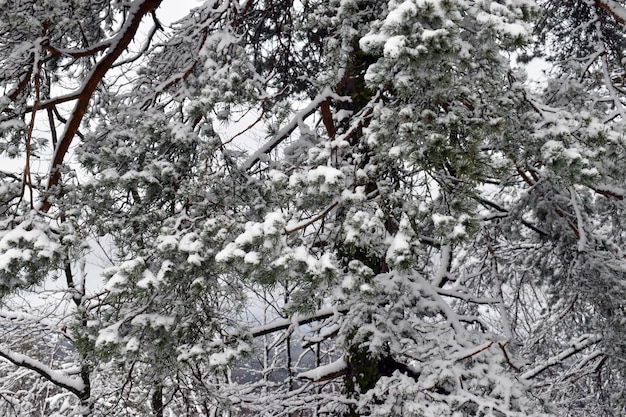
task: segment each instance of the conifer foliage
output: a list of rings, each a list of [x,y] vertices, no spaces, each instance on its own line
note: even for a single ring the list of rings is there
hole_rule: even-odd
[[[206,0],[170,26],[162,23],[161,0],[104,1],[0,0],[0,158],[7,163],[0,169],[0,402],[7,415],[162,416],[612,416],[626,413],[626,389],[624,208],[626,161],[624,136],[626,3],[616,0],[261,0]],[[550,66],[539,85],[527,81],[523,64],[541,56]]]

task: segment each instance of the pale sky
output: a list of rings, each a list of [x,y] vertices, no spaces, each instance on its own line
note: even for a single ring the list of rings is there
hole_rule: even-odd
[[[165,24],[169,24],[185,16],[188,11],[192,8],[200,6],[205,0],[163,0],[162,5],[158,8],[157,13],[158,18]]]

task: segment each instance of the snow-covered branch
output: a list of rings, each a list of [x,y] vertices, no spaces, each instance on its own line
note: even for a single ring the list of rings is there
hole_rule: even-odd
[[[320,382],[334,379],[345,374],[348,368],[348,366],[343,356],[337,360],[331,363],[317,367],[317,368],[298,374],[298,378],[307,379],[314,382]]]
[[[88,388],[85,384],[82,379],[73,377],[62,371],[55,370],[41,362],[25,355],[13,351],[4,347],[0,346],[0,356],[17,366],[29,369],[35,372],[52,383],[73,393],[80,398],[84,398],[88,393]]]
[[[626,25],[626,8],[620,4],[616,1],[612,0],[598,0],[596,3],[614,17],[616,21],[622,25]]]
[[[586,233],[584,227],[584,222],[580,208],[577,200],[578,198],[574,187],[570,187],[571,201],[576,216],[577,222],[577,229],[579,233],[578,240],[578,251],[582,252],[586,251],[587,244],[587,240]]]
[[[296,113],[296,115],[269,140],[249,157],[242,165],[242,169],[249,170],[267,154],[277,147],[284,140],[309,117],[316,112],[322,103],[329,99],[342,99],[329,88],[326,88],[318,95],[304,108]]]
[[[79,90],[77,101],[55,150],[50,168],[47,186],[47,191],[59,183],[61,173],[61,166],[79,128],[95,90],[114,63],[125,50],[134,38],[143,17],[155,10],[160,4],[162,0],[136,0],[130,6],[127,19],[118,33],[109,43],[109,50],[92,69]],[[43,201],[41,208],[42,212],[47,212],[52,206],[51,201],[47,195]]]
[[[256,327],[250,329],[250,334],[254,337],[260,337],[275,332],[287,329],[292,326],[299,326],[311,323],[315,321],[320,321],[335,316],[341,315],[347,312],[349,308],[340,306],[338,307],[332,307],[321,309],[310,315],[297,315],[290,319],[282,319],[269,324]]]
[[[598,343],[602,340],[602,337],[595,335],[583,335],[571,344],[571,347],[550,358],[543,363],[524,373],[520,376],[521,379],[530,380],[553,366],[561,364],[564,360]]]

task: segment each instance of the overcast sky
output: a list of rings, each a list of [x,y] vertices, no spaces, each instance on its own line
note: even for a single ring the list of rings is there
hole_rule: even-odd
[[[163,0],[163,1],[157,12],[158,18],[165,24],[169,24],[183,17],[189,10],[202,4],[205,0]]]

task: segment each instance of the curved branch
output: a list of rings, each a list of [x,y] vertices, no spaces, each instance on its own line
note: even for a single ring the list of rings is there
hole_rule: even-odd
[[[55,385],[71,392],[83,400],[88,394],[88,388],[81,379],[73,378],[64,372],[55,370],[36,360],[25,355],[17,353],[5,348],[0,347],[0,356],[17,366],[32,370]]]
[[[93,69],[79,91],[79,95],[74,109],[69,119],[64,132],[55,151],[49,174],[47,192],[59,183],[61,174],[60,168],[83,119],[92,96],[98,85],[109,70],[134,38],[143,17],[156,9],[163,0],[137,0],[131,4],[127,20],[119,32],[110,42],[111,48]],[[48,212],[52,205],[49,194],[44,197],[41,208],[42,212]]]
[[[43,49],[49,52],[55,56],[65,56],[77,59],[79,58],[90,57],[95,55],[99,52],[103,51],[109,48],[111,44],[111,39],[89,48],[81,50],[68,50],[56,48],[52,45],[48,44],[43,45]]]
[[[312,224],[323,218],[335,208],[338,206],[339,202],[335,201],[323,211],[316,215],[306,219],[298,223],[285,228],[285,233],[288,235],[292,234],[299,230],[303,229]]]

